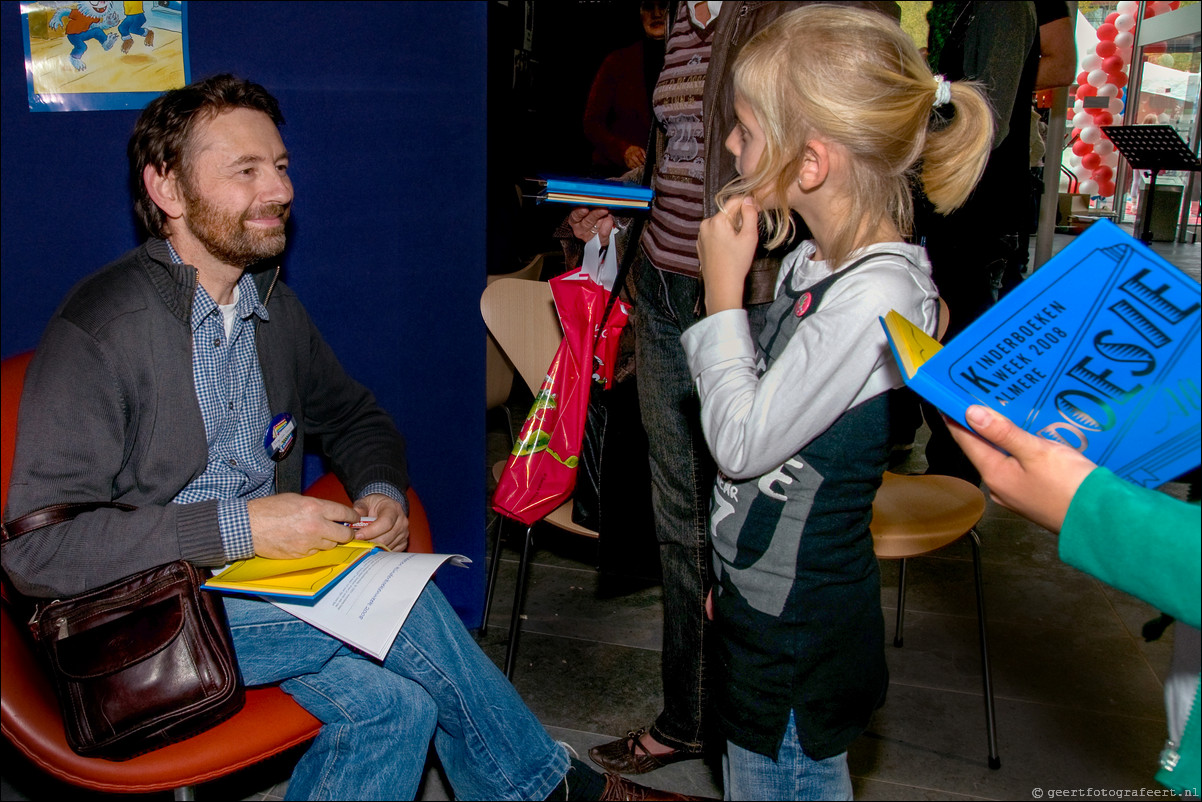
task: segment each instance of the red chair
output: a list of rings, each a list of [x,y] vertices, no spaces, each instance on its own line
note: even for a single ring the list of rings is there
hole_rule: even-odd
[[[32,650],[21,622],[15,618],[5,593],[0,618],[0,693],[2,734],[35,765],[55,779],[103,793],[146,793],[175,789],[176,799],[191,799],[191,787],[231,774],[313,739],[321,724],[277,687],[249,689],[241,712],[202,734],[119,763],[76,755],[67,745],[57,701]],[[6,503],[15,443],[17,412],[24,377],[32,352],[2,360],[0,432],[0,506]],[[420,501],[411,488],[408,495],[410,506],[410,551],[432,552],[428,520]],[[305,493],[350,504],[344,489],[333,475],[323,476]]]

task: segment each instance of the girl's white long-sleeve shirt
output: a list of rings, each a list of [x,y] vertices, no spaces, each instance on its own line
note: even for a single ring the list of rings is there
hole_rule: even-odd
[[[798,328],[782,356],[764,373],[750,332],[746,310],[727,310],[709,316],[688,329],[680,338],[700,395],[702,426],[710,449],[722,473],[735,480],[759,476],[778,467],[825,430],[848,409],[903,383],[879,319],[893,308],[932,335],[936,329],[938,300],[924,248],[904,243],[878,243],[851,254],[846,265],[870,254],[879,254],[834,283],[819,306]],[[791,275],[792,288],[801,291],[831,274],[827,262],[812,260],[815,244],[807,240],[785,258],[777,278],[778,296],[783,281]]]

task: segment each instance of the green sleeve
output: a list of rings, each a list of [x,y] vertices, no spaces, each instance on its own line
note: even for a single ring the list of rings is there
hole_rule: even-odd
[[[1202,582],[1202,527],[1199,506],[1123,481],[1104,468],[1098,468],[1088,476],[1072,499],[1060,536],[1059,549],[1061,559],[1072,566],[1132,595],[1194,627],[1200,626],[1200,586]]]

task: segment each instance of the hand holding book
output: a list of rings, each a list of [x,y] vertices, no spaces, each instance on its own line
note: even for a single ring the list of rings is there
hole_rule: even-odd
[[[949,419],[949,429],[953,437],[980,472],[993,500],[1053,532],[1060,530],[1072,499],[1082,482],[1097,466],[1077,451],[1065,445],[1026,433],[1003,416],[984,406],[972,405],[965,412],[972,431]]]
[[[582,241],[587,242],[598,237],[601,242],[608,242],[615,223],[612,216],[606,208],[593,208],[581,207],[569,213],[567,221],[574,235]]]

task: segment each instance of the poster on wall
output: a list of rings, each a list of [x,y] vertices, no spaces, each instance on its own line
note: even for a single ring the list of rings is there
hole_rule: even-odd
[[[43,2],[21,2],[29,109],[33,111],[66,111],[140,109],[166,90],[189,84],[186,1],[180,0],[149,2]]]

